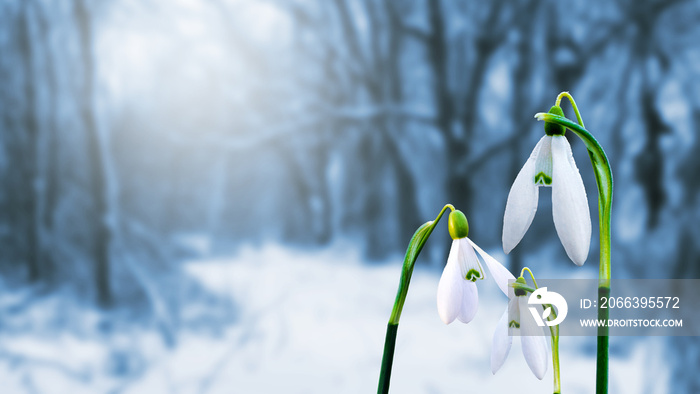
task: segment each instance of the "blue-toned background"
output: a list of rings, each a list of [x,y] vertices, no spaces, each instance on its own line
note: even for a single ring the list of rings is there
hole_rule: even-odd
[[[568,135],[588,193],[594,231],[588,262],[580,269],[569,261],[556,236],[551,217],[551,190],[542,189],[538,214],[521,244],[507,257],[500,246],[502,220],[508,188],[544,130],[533,114],[547,111],[560,91],[569,90],[576,99],[586,124],[607,151],[615,178],[612,226],[614,278],[698,278],[700,273],[700,45],[700,4],[696,1],[588,1],[230,0],[0,0],[0,389],[1,393],[359,393],[375,391],[386,324],[396,290],[403,252],[414,230],[449,202],[465,212],[470,222],[470,238],[515,272],[527,264],[542,278],[594,278],[597,274],[597,191],[584,145]],[[507,302],[489,279],[480,284],[480,310],[472,324],[442,325],[435,309],[435,291],[450,242],[444,223],[432,236],[419,259],[399,330],[392,386],[396,393],[551,392],[551,370],[540,382],[529,372],[516,342],[504,368],[492,377],[489,364],[492,332]],[[700,393],[700,343],[696,337],[658,338],[611,338],[611,393]],[[593,392],[595,338],[562,338],[563,393]]]

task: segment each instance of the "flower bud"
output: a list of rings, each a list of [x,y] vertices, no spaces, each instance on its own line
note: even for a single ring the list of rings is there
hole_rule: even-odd
[[[452,239],[459,239],[464,238],[468,236],[469,228],[468,222],[465,215],[459,210],[455,210],[450,213],[448,221],[448,228]]]
[[[544,127],[545,132],[547,136],[560,135],[565,135],[565,128],[561,125],[549,122],[545,122]],[[556,105],[550,108],[549,113],[560,116],[564,116],[563,110],[558,106]]]

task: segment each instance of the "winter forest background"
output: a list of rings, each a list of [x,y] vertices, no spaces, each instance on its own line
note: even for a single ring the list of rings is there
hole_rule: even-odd
[[[547,111],[561,90],[573,93],[587,126],[609,154],[615,179],[613,211],[613,276],[620,278],[700,278],[700,4],[696,1],[562,1],[338,0],[329,1],[241,0],[1,0],[0,5],[0,382],[3,393],[45,393],[372,392],[376,387],[384,330],[396,289],[402,255],[413,231],[449,202],[467,214],[471,238],[514,271],[527,264],[541,277],[597,277],[597,204],[594,177],[582,142],[569,136],[588,194],[594,228],[590,256],[584,268],[577,268],[566,258],[551,221],[551,192],[543,190],[533,227],[512,255],[503,255],[500,242],[504,206],[510,185],[544,130],[533,114]],[[500,392],[517,387],[551,391],[551,371],[541,383],[530,374],[520,354],[512,354],[504,369],[492,377],[488,363],[492,330],[506,302],[486,283],[478,322],[443,326],[436,314],[434,292],[449,246],[446,223],[435,231],[421,256],[402,321],[392,385],[397,392]],[[655,393],[699,392],[700,345],[695,337],[655,338],[612,338],[612,392]],[[561,341],[564,393],[592,392],[595,338],[571,338]]]

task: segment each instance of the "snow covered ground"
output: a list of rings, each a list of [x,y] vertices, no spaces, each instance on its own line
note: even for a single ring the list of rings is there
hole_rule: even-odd
[[[23,294],[4,294],[0,299],[3,320],[0,324],[0,393],[375,393],[386,324],[394,299],[400,271],[400,259],[368,267],[351,247],[338,246],[319,251],[302,251],[274,246],[246,250],[233,257],[186,262],[186,272],[212,292],[236,303],[238,319],[213,333],[185,329],[178,331],[176,346],[167,348],[156,329],[128,327],[99,334],[90,331],[100,319],[99,313],[85,309],[68,313],[67,309],[80,308],[58,296],[43,298],[13,315],[9,312]],[[505,366],[495,376],[490,373],[490,347],[494,327],[507,302],[491,280],[479,284],[480,308],[475,320],[467,326],[458,322],[445,326],[436,314],[435,295],[440,272],[432,268],[416,267],[399,329],[391,387],[393,393],[550,393],[552,388],[551,365],[543,381],[536,380],[525,364],[517,337]],[[670,373],[664,366],[663,343],[659,338],[613,339],[611,393],[666,393]],[[561,338],[563,393],[593,393],[595,338]],[[81,322],[62,322],[60,317],[80,315]]]

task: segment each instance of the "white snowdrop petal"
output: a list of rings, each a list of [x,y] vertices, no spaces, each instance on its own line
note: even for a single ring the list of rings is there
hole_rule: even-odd
[[[485,252],[477,245],[474,242],[467,238],[467,239],[471,245],[482,258],[485,262],[490,274],[493,278],[498,286],[505,295],[508,296],[510,287],[508,285],[509,280],[515,280],[514,275],[504,266],[494,258]]]
[[[542,138],[542,143],[539,150],[535,164],[535,170],[534,181],[536,185],[543,186],[551,186],[553,165],[552,160],[552,147],[551,149],[552,140],[552,136],[546,136]]]
[[[520,297],[512,296],[508,301],[508,335],[513,336],[520,336],[520,302],[519,304]]]
[[[462,278],[471,281],[485,278],[485,273],[478,259],[471,242],[467,237],[466,237],[453,241],[458,243],[458,250],[457,254],[460,267],[462,271]]]
[[[583,265],[588,255],[591,237],[591,218],[585,188],[577,167],[574,161],[570,145],[564,136],[554,136],[552,143],[553,166],[552,199],[553,218],[556,230],[569,258],[579,266]]]
[[[462,293],[464,280],[461,274],[461,269],[458,262],[458,240],[454,240],[449,254],[447,263],[444,269],[438,285],[437,296],[437,303],[438,313],[441,319],[445,324],[449,324],[457,318],[461,310],[463,299]]]
[[[491,354],[491,370],[494,375],[503,365],[508,355],[512,345],[512,336],[508,336],[508,308],[506,310],[500,319],[497,325],[493,336]]]
[[[478,307],[478,293],[476,283],[468,280],[462,280],[462,302],[460,311],[458,317],[459,320],[464,323],[469,323],[474,317],[477,311]]]
[[[530,156],[518,174],[510,190],[507,200],[504,216],[502,240],[504,252],[509,253],[518,244],[533,221],[537,208],[538,202],[539,190],[534,181],[536,163],[539,152],[547,136],[543,136],[533,150]]]
[[[547,370],[548,360],[548,350],[547,341],[548,337],[544,335],[543,327],[539,327],[529,314],[522,313],[520,321],[520,329],[522,348],[523,354],[528,365],[532,372],[538,379],[542,380]],[[517,297],[521,311],[528,309],[527,301],[528,297]]]

